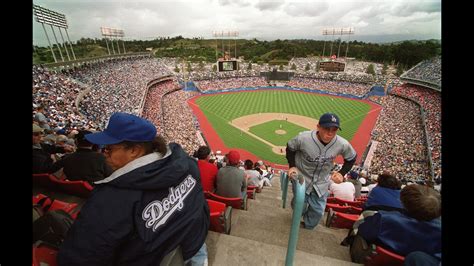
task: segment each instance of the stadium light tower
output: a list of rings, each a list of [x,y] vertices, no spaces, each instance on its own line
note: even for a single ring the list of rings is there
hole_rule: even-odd
[[[64,58],[61,49],[62,46],[65,50],[69,61],[71,60],[69,53],[67,49],[67,42],[65,42],[64,38],[61,31],[61,28],[64,28],[72,53],[74,60],[76,60],[76,58],[67,30],[68,26],[67,21],[65,15],[42,7],[37,5],[33,5],[34,16],[35,16],[37,22],[41,24],[45,33],[48,43],[50,49],[53,56],[55,63],[57,60],[52,47],[49,37],[45,28],[44,24],[50,25],[62,60],[64,63]],[[53,26],[58,27],[59,32],[63,43],[62,44],[58,42]]]
[[[341,40],[342,35],[352,35],[355,33],[354,28],[350,27],[351,28],[337,28],[327,29],[323,29],[322,34],[326,36],[327,35],[332,35],[333,37],[333,41],[335,35],[339,35],[341,36],[339,39],[339,45],[338,50],[337,57],[339,57],[340,50]],[[345,58],[347,58],[347,54],[348,50],[349,42],[347,42],[346,52],[345,54]],[[324,41],[323,52],[323,58],[325,54],[325,42],[327,41]],[[332,56],[332,52],[333,42],[331,42],[331,47],[330,56]]]
[[[117,38],[117,44],[118,54],[120,54],[119,38],[123,38],[125,35],[124,36],[124,31],[120,29],[116,29],[107,27],[100,27],[101,33],[103,37],[105,37],[107,47],[108,51],[108,54],[111,55],[109,47],[107,41],[108,38],[110,38],[112,47],[113,54],[115,54],[114,44],[113,43],[113,39],[114,37]],[[124,42],[122,39],[123,45],[123,53],[125,53],[125,49]]]
[[[225,37],[228,37],[229,43],[229,60],[231,57],[231,46],[230,41],[231,43],[231,37],[235,37],[234,42],[234,57],[237,58],[236,43],[236,37],[240,36],[238,31],[232,31],[230,30],[226,32],[222,31],[213,31],[213,37],[216,38],[216,61],[218,61],[218,45],[217,38],[221,38],[222,40],[222,48],[224,56],[225,54],[225,46],[224,41]]]

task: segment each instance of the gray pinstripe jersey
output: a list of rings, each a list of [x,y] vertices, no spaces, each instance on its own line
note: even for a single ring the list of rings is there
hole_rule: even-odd
[[[331,169],[333,168],[335,159],[337,155],[342,155],[345,160],[351,160],[355,158],[356,153],[351,144],[345,139],[337,135],[333,139],[332,141],[325,146],[320,142],[316,135],[316,130],[311,131],[306,131],[302,132],[288,142],[289,150],[296,151],[295,158],[295,163],[300,173],[305,177],[306,187],[306,193],[310,193],[313,187],[319,196],[320,197],[327,193],[328,189]]]

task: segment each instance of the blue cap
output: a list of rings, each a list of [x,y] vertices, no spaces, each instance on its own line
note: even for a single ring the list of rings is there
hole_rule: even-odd
[[[332,127],[336,127],[342,130],[340,127],[340,122],[339,118],[336,114],[332,113],[324,113],[319,119],[319,125],[322,127],[327,128]]]
[[[155,139],[157,132],[156,127],[149,121],[143,118],[131,114],[118,112],[113,114],[110,118],[106,129],[101,132],[85,135],[85,137],[90,143],[103,145],[116,144],[124,141],[139,142],[147,142],[152,141]]]

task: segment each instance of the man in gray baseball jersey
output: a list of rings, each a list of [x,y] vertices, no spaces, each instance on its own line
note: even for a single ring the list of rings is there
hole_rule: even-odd
[[[317,130],[302,132],[287,143],[286,151],[286,155],[289,165],[288,175],[292,181],[300,174],[304,176],[306,185],[305,205],[303,209],[304,228],[308,229],[312,229],[318,224],[324,213],[328,192],[329,181],[330,177],[335,183],[341,183],[345,174],[351,169],[355,162],[357,154],[349,142],[336,134],[340,127],[340,121],[338,115],[331,113],[325,113],[320,118],[317,126]],[[337,155],[342,155],[344,159],[344,163],[341,169],[337,172],[331,172],[334,166],[334,161]]]

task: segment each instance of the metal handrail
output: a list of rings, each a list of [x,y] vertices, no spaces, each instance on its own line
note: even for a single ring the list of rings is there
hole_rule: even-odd
[[[295,196],[294,194],[294,205],[293,209],[292,222],[289,239],[286,257],[285,264],[287,266],[292,266],[296,249],[296,247],[298,240],[298,235],[300,226],[300,222],[302,214],[305,195],[305,180],[303,176],[299,175],[296,181],[293,181],[292,184],[294,187]],[[288,178],[284,178],[286,179],[286,185],[285,187],[287,191]],[[286,198],[286,192],[285,194],[285,200]]]
[[[282,192],[282,197],[283,203],[282,208],[286,208],[286,200],[287,196],[288,186],[289,179],[287,178],[287,174],[286,172],[282,172],[280,175],[280,181]]]

